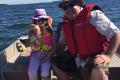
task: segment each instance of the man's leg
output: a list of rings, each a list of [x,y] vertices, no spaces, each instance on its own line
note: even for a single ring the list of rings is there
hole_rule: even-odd
[[[87,69],[88,68],[90,75],[91,80],[108,80],[108,74],[107,76],[108,72],[108,64],[105,65],[104,63],[96,64],[94,62],[95,56],[91,57],[90,57],[87,62],[86,65]]]
[[[91,80],[108,80],[108,76],[106,75],[104,70],[99,68],[93,68],[91,71]]]
[[[57,76],[58,80],[69,80],[67,77],[66,73],[62,71],[53,64],[51,65],[52,67],[53,73]]]

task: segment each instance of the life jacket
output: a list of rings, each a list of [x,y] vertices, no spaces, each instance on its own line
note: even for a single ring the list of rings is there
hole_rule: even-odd
[[[47,52],[49,52],[51,50],[53,42],[53,37],[49,34],[43,33],[43,39],[42,37],[43,41],[43,44],[42,49]]]
[[[33,52],[44,51],[49,52],[51,48],[51,46],[53,42],[53,40],[51,36],[45,34],[43,35],[36,36],[34,35],[30,36],[30,41],[32,45],[31,46]]]
[[[42,36],[41,35],[39,36],[31,35],[30,38],[31,47],[33,52],[35,51],[36,52],[41,50],[42,48]]]
[[[85,5],[83,8],[83,9],[79,14],[74,21],[71,20],[65,16],[63,17],[63,21],[62,26],[63,32],[65,36],[66,41],[68,48],[68,50],[72,56],[76,56],[78,52],[81,59],[84,59],[91,56],[92,55],[93,55],[97,54],[101,52],[105,52],[107,49],[109,45],[109,40],[107,39],[108,38],[98,32],[92,24],[91,26],[89,19],[90,21],[90,12],[95,9],[100,9],[97,5],[93,4],[88,4],[90,5]]]

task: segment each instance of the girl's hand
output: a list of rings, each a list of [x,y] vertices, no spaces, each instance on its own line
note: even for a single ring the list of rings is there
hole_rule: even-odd
[[[52,49],[46,56],[41,59],[42,62],[45,62],[50,61],[51,56],[53,53],[54,49]]]
[[[43,62],[47,62],[51,59],[50,58],[48,55],[44,57],[40,60]]]

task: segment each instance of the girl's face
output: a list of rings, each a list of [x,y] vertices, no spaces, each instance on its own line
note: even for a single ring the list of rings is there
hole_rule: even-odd
[[[37,24],[39,25],[40,29],[44,29],[45,26],[46,28],[47,21],[48,20],[43,18],[37,21],[39,22]]]

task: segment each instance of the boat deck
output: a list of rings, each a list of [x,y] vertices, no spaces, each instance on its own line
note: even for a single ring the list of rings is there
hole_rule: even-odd
[[[17,40],[4,50],[0,53],[0,72],[1,70],[0,80],[28,80],[27,69],[28,69],[29,59],[30,51],[31,51],[29,46],[28,45],[28,41],[27,41],[24,39],[19,38],[18,40]],[[119,80],[120,78],[120,58],[118,54],[114,55],[114,56],[111,63],[110,64],[110,70],[109,79],[112,80]],[[57,80],[53,74],[50,75],[52,76],[51,79],[53,80]],[[80,80],[78,79],[73,79],[76,80]],[[38,75],[39,77],[40,79],[40,75]]]

